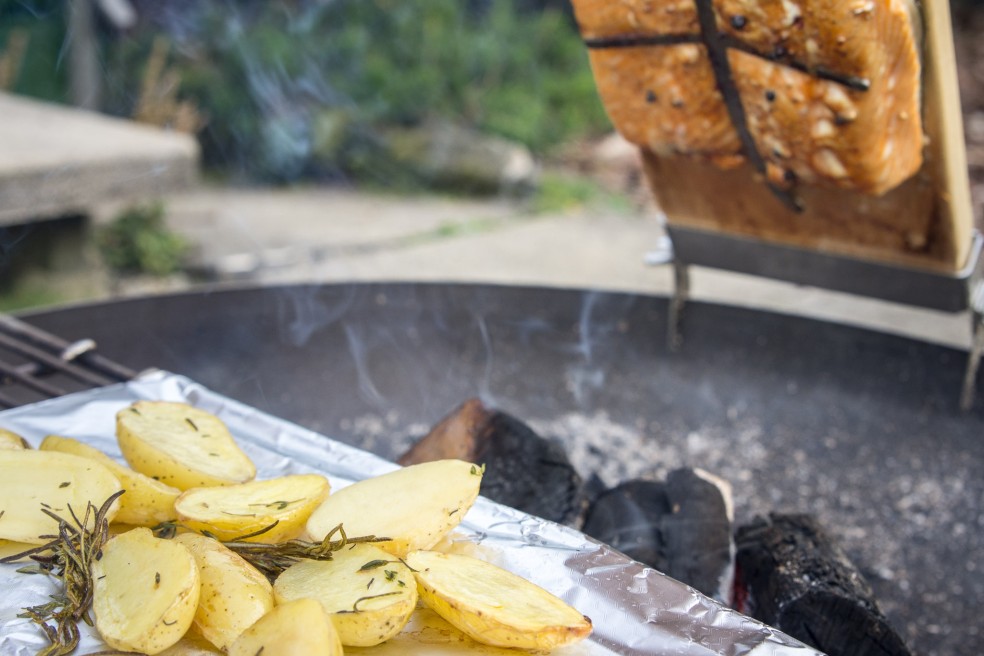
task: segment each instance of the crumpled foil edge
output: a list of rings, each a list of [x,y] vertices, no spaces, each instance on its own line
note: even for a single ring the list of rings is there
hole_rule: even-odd
[[[451,539],[451,548],[476,551],[484,558],[533,581],[558,596],[592,619],[594,631],[582,645],[555,650],[556,656],[596,654],[647,656],[657,653],[734,656],[808,656],[820,654],[779,631],[728,608],[681,583],[636,562],[577,531],[509,508],[480,497]],[[0,426],[21,434],[35,447],[47,434],[61,434],[82,440],[122,461],[115,439],[115,412],[140,399],[188,402],[218,415],[258,467],[258,479],[297,473],[321,473],[330,479],[333,489],[398,468],[396,464],[222,396],[183,376],[157,370],[131,382],[76,393],[0,413]],[[27,656],[46,646],[42,633],[28,620],[16,617],[23,607],[45,602],[58,588],[47,576],[17,574],[15,565],[0,566],[0,655]],[[77,653],[83,654],[105,648],[92,628],[82,625],[83,640]],[[432,653],[423,644],[420,653]]]

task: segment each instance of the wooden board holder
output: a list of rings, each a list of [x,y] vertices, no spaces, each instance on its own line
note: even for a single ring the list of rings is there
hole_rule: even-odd
[[[644,169],[654,194],[670,225],[733,235],[839,255],[946,273],[957,273],[967,264],[972,242],[973,220],[949,6],[947,0],[924,0],[923,7],[923,119],[927,141],[923,166],[916,176],[879,198],[842,190],[801,187],[797,190],[805,209],[798,213],[779,201],[749,164],[727,171],[684,157],[663,157],[643,148]]]

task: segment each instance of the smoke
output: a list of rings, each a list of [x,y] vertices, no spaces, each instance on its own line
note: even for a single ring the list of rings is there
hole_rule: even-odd
[[[290,286],[283,288],[283,293],[278,296],[278,327],[281,331],[280,339],[295,347],[302,347],[306,345],[314,333],[342,319],[349,312],[356,300],[358,286],[347,285],[339,288],[340,297],[330,303],[323,300],[327,295],[316,286]]]
[[[612,362],[618,334],[625,330],[624,318],[633,300],[629,297],[621,297],[596,291],[588,291],[584,295],[577,325],[577,341],[567,349],[576,357],[565,369],[565,386],[581,409],[586,409],[591,406],[595,394],[604,388]]]
[[[482,339],[485,357],[483,375],[479,383],[479,396],[486,405],[493,407],[497,405],[496,399],[491,389],[492,385],[492,376],[494,368],[495,359],[491,336],[488,325],[483,315],[473,315]]]
[[[215,112],[202,134],[205,158],[226,168],[237,165],[245,172],[281,180],[295,180],[310,168],[315,144],[316,117],[326,108],[353,109],[356,103],[329,81],[324,53],[327,21],[334,3],[307,1],[292,3],[232,2],[209,2],[201,3],[172,0],[166,3],[137,2],[139,16],[153,31],[166,34],[172,55],[182,72],[182,90],[194,99],[206,115]]]
[[[349,349],[356,367],[358,386],[362,397],[372,405],[380,409],[385,409],[388,405],[386,399],[378,390],[371,377],[367,363],[367,351],[365,341],[358,336],[351,325],[345,324],[344,330]]]

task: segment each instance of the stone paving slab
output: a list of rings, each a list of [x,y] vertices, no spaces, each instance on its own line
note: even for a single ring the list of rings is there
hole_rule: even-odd
[[[199,153],[197,142],[189,136],[73,108],[45,103],[0,92],[0,226],[30,222],[51,217],[88,213],[95,204],[111,199],[134,199],[155,197],[190,184],[197,178]]]

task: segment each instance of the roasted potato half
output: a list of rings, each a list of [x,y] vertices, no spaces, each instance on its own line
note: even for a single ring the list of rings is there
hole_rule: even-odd
[[[463,632],[478,642],[495,646],[536,650],[548,650],[584,639],[590,634],[592,627],[590,620],[560,599],[529,581],[494,565],[468,556],[428,551],[417,551],[409,554],[405,562],[414,570],[420,596],[426,605]]]
[[[242,558],[212,538],[192,533],[183,533],[172,539],[187,548],[194,558],[199,571],[200,581],[200,593],[194,624],[203,637],[223,651],[227,650],[239,635],[273,608],[274,600],[272,587],[266,577]]]
[[[256,656],[260,654],[272,656],[342,656],[343,650],[338,634],[328,616],[318,602],[312,599],[301,599],[279,605],[243,633],[232,645],[228,651],[229,656]]]
[[[173,645],[181,639],[193,622],[200,595],[200,578],[194,558],[184,545],[174,541],[156,538],[148,528],[137,528],[109,540],[102,549],[102,556],[93,567],[93,609],[96,627],[103,640],[112,648],[155,655]]]
[[[48,542],[39,536],[57,534],[58,522],[41,511],[45,508],[68,520],[71,507],[81,519],[89,503],[98,508],[110,497],[122,489],[119,480],[103,465],[94,461],[65,453],[21,449],[0,451],[0,539],[36,544]],[[120,504],[117,499],[107,517],[111,520],[116,514]]]
[[[122,465],[96,448],[68,437],[48,435],[39,446],[40,451],[54,451],[71,454],[93,460],[103,465],[115,475],[126,492],[120,499],[120,505],[115,521],[136,526],[152,527],[164,522],[173,520],[177,517],[174,504],[181,491]]]
[[[298,562],[287,569],[278,577],[274,585],[274,594],[278,604],[308,598],[317,600],[330,616],[343,645],[364,647],[379,644],[399,633],[408,620],[417,603],[418,596],[412,573],[407,566],[387,552],[370,544],[357,544],[334,552],[331,560],[320,561],[308,560]]]
[[[117,413],[117,438],[123,456],[133,469],[164,483],[183,490],[195,487],[226,485],[246,482],[255,478],[256,468],[249,458],[236,444],[224,423],[214,415],[183,403],[140,401]]]
[[[310,515],[329,495],[329,483],[322,475],[304,474],[220,487],[191,488],[180,495],[175,504],[179,519],[184,526],[194,530],[207,531],[223,541],[229,541],[255,532],[275,524],[272,529],[247,540],[271,543],[280,542],[295,537],[302,532]]]
[[[531,656],[530,652],[525,652],[483,644],[475,641],[442,618],[429,608],[418,606],[407,624],[401,632],[385,642],[370,648],[359,649],[357,653],[367,656],[406,656],[410,654],[426,654],[426,656],[458,656],[465,654],[472,656]],[[583,651],[576,652],[583,656]],[[558,656],[559,652],[550,653]]]
[[[16,433],[0,427],[0,449],[14,449],[18,450],[23,449],[29,449],[30,445],[23,437]]]
[[[391,538],[392,542],[378,545],[401,557],[411,550],[430,549],[459,523],[477,498],[483,472],[481,467],[463,461],[450,459],[419,464],[360,481],[334,493],[314,511],[307,524],[307,533],[313,540],[320,540],[340,523],[348,536],[372,535]]]

